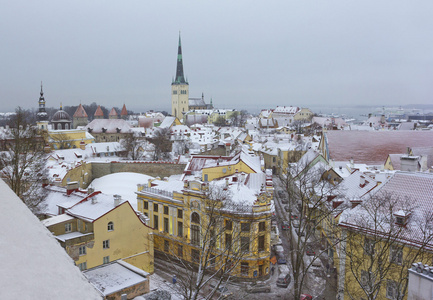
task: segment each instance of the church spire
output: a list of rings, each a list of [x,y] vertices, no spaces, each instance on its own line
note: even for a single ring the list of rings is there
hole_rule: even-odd
[[[40,121],[44,121],[48,120],[48,114],[46,113],[45,106],[45,101],[44,97],[42,81],[41,82],[41,88],[39,102],[38,100],[39,106],[39,110],[37,114],[37,119]]]
[[[180,31],[179,33],[179,38],[178,51],[177,62],[176,75],[174,83],[177,84],[187,84],[187,83],[184,76],[183,65],[182,55],[181,40]]]

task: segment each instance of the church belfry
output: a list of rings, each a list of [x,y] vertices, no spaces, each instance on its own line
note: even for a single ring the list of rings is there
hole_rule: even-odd
[[[183,68],[183,63],[180,32],[179,34],[179,39],[177,60],[176,75],[175,79],[172,82],[171,87],[172,109],[172,115],[180,119],[180,121],[183,117],[183,114],[188,111],[189,103],[189,85],[185,78]]]
[[[45,108],[45,102],[42,83],[41,81],[41,88],[40,95],[38,103],[39,105],[37,116],[37,127],[41,130],[47,130],[48,128],[48,115]]]

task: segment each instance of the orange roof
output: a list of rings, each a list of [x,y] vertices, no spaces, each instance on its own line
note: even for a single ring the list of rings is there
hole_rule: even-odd
[[[80,104],[77,109],[73,116],[74,117],[85,117],[87,118],[88,116],[85,110],[82,105],[83,104]]]
[[[120,115],[123,116],[127,116],[128,114],[125,104],[124,104]]]
[[[109,114],[109,116],[118,116],[117,112],[114,107],[113,107]]]
[[[103,117],[104,115],[102,110],[100,106],[98,104],[98,107],[96,111],[95,112],[94,116],[96,117],[99,116],[97,117],[101,116]]]

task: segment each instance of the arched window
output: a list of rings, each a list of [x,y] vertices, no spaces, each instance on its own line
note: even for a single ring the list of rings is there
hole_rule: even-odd
[[[200,224],[200,217],[198,213],[194,212],[191,215],[191,222],[193,223]]]
[[[110,221],[107,225],[108,232],[109,231],[113,231],[114,230],[114,226],[113,222]]]

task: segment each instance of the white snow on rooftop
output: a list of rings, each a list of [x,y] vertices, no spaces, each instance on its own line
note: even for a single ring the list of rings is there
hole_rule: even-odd
[[[117,194],[121,196],[123,200],[128,200],[135,211],[137,208],[137,197],[135,193],[137,190],[137,184],[147,184],[148,179],[154,179],[154,177],[147,175],[137,173],[127,172],[121,172],[107,175],[93,180],[90,186],[92,186],[96,191],[100,191],[105,194],[109,195],[113,195]]]
[[[75,218],[66,214],[60,214],[62,215],[55,216],[41,221],[43,225],[47,227],[57,224],[73,220]]]
[[[2,196],[0,203],[0,210],[2,214],[0,225],[4,229],[0,238],[0,258],[1,262],[0,275],[1,288],[0,293],[0,299],[90,299],[101,299],[100,295],[88,281],[74,264],[72,260],[47,229],[30,211],[23,203],[1,179],[0,182],[0,192]]]

